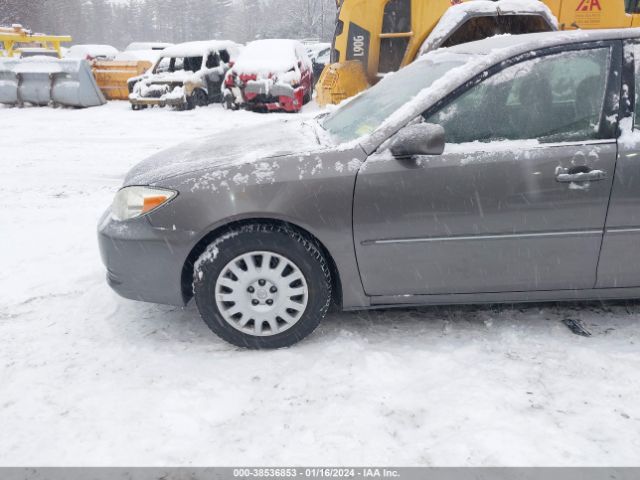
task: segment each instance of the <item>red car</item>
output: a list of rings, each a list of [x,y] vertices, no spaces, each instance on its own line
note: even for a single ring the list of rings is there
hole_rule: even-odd
[[[313,91],[313,67],[303,45],[299,41],[276,39],[256,41],[249,43],[241,53],[235,64],[226,75],[223,91],[225,106],[230,109],[246,108],[252,110],[299,112],[302,106],[311,100]]]

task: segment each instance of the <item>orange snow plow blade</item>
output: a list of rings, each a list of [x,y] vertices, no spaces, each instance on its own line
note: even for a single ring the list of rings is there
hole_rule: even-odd
[[[152,63],[148,61],[94,61],[92,64],[92,69],[98,85],[104,96],[109,100],[128,100],[129,95],[128,84],[128,79],[141,75],[152,67]]]

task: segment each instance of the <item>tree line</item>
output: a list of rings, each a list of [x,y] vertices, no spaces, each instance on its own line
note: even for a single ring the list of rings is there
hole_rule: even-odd
[[[0,25],[19,23],[35,32],[72,35],[75,43],[93,43],[110,44],[122,49],[131,41],[160,41],[176,43],[195,40],[218,39],[228,39],[243,43],[260,38],[286,38],[330,40],[333,34],[336,11],[335,0],[0,0]]]

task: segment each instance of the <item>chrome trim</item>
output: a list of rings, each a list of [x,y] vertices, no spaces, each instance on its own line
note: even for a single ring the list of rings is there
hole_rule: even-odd
[[[559,237],[591,235],[602,235],[604,230],[588,230],[584,231],[554,232],[515,234],[493,235],[462,236],[442,237],[413,238],[407,239],[368,240],[361,242],[363,246],[373,245],[390,244],[423,243],[437,242],[460,241],[489,240],[517,239],[532,238]]]
[[[616,227],[608,229],[607,229],[605,233],[617,234],[624,233],[640,233],[640,228],[631,228]]]
[[[618,143],[616,139],[601,139],[597,140],[580,141],[568,142],[546,143],[540,143],[540,146],[545,147],[555,147],[568,146],[566,147],[575,146],[589,146],[593,145],[614,144]]]
[[[508,140],[483,143],[452,144],[447,142],[446,146],[450,145],[458,147],[468,145],[478,147],[474,149],[465,150],[465,153],[469,152],[474,153],[487,151],[482,146],[493,144],[504,147],[505,148],[492,150],[489,152],[500,152],[510,150],[515,145],[520,150],[534,150],[545,148],[573,147],[580,146],[593,146],[609,144],[617,144],[617,139],[598,139],[596,140],[577,141],[567,142],[545,143],[540,143],[533,145],[527,145],[523,148],[520,143],[520,141],[514,140]],[[445,147],[444,154],[452,154],[463,153],[461,152],[448,152]]]

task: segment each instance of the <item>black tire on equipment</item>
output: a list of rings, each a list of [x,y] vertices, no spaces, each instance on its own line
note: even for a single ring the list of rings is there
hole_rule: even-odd
[[[203,319],[212,331],[227,342],[237,346],[252,349],[273,349],[291,346],[311,334],[326,315],[331,303],[332,293],[331,275],[328,263],[317,244],[294,229],[284,226],[265,223],[256,223],[242,226],[229,231],[212,243],[198,259],[194,273],[193,287],[196,304]],[[264,250],[274,252],[288,258],[298,266],[304,275],[308,286],[308,304],[300,320],[287,330],[272,336],[253,336],[238,330],[226,322],[219,312],[215,298],[215,285],[220,272],[231,260],[245,253]]]

